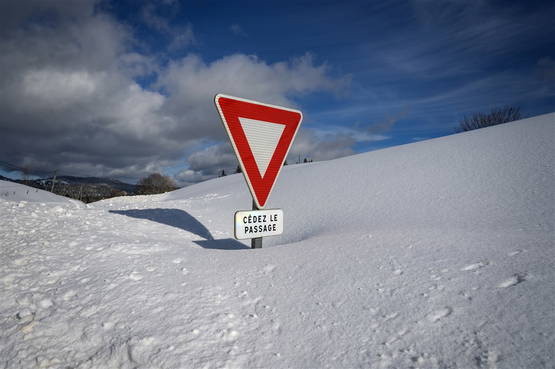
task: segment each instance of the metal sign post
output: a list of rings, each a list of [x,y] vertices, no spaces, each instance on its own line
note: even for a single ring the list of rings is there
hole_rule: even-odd
[[[251,241],[251,248],[254,249],[258,248],[262,248],[262,237],[258,237],[256,238],[252,238]],[[253,199],[252,210],[259,210],[259,208],[257,206],[255,201]]]

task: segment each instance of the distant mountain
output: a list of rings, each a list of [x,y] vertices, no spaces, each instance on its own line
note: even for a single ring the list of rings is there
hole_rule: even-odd
[[[63,176],[62,176],[56,178],[56,181],[64,182],[68,184],[78,184],[101,185],[106,185],[111,188],[126,192],[130,194],[136,192],[136,185],[131,184],[127,183],[117,180],[108,178],[90,177]],[[53,178],[49,178],[50,182]]]
[[[111,197],[126,195],[132,195],[136,193],[136,185],[123,182],[118,180],[106,178],[92,177],[60,176],[56,177],[55,184],[52,177],[45,178],[21,180],[21,179],[16,180],[0,176],[0,180],[10,181],[41,189],[48,191],[52,191],[56,194],[88,202],[92,202]]]

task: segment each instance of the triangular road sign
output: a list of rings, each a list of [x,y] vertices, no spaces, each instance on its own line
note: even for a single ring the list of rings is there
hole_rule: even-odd
[[[254,200],[259,209],[264,208],[300,125],[302,118],[302,113],[297,110],[271,105],[221,94],[217,94],[214,99],[223,124],[229,137]]]

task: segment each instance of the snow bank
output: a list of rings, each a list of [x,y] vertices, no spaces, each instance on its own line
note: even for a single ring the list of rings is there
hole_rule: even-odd
[[[14,182],[0,180],[0,199],[7,201],[21,201],[30,202],[53,203],[81,203],[75,200],[53,194],[53,193],[28,186]]]
[[[365,229],[421,229],[425,228],[486,230],[526,228],[533,225],[534,229],[552,230],[554,209],[554,171],[555,113],[503,125],[353,156],[331,161],[285,167],[266,208],[279,207],[284,209],[286,220],[286,233],[280,238],[273,238],[268,244],[289,243],[326,233],[348,233]],[[221,198],[212,215],[225,223],[230,213],[238,209],[250,209],[251,200],[241,176],[233,175],[176,191],[167,195],[166,201],[177,201],[211,193]]]
[[[33,203],[0,202],[0,367],[107,368],[553,368],[555,327],[554,166],[555,113],[513,123],[326,162],[288,166],[282,172],[268,206],[285,210],[285,230],[282,236],[264,239],[264,249],[252,250],[232,238],[233,211],[250,208],[251,200],[242,177],[234,174],[163,195],[116,198],[95,203],[93,207],[77,209]]]

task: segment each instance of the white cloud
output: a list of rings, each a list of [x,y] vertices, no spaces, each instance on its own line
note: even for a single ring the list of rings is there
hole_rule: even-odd
[[[189,168],[181,171],[175,177],[180,185],[186,185],[215,177],[224,170],[228,173],[233,172],[236,168],[238,163],[230,143],[224,142],[225,143],[216,144],[195,152],[187,158]]]
[[[145,24],[154,29],[158,31],[165,32],[171,32],[171,27],[168,19],[158,14],[156,5],[153,3],[148,3],[143,6],[141,11],[143,20],[144,20]]]
[[[350,155],[354,154],[352,147],[356,141],[351,135],[339,133],[325,132],[305,128],[300,131],[295,140],[288,156],[288,162],[291,163],[297,162],[299,158],[303,160],[307,158],[317,161],[328,160]]]
[[[316,91],[336,92],[345,87],[349,80],[344,79],[329,78],[326,65],[315,66],[310,54],[289,62],[269,64],[253,56],[235,54],[206,64],[198,55],[190,55],[178,61],[172,62],[159,78],[157,86],[168,92],[168,99],[164,107],[167,114],[178,118],[179,122],[172,133],[173,137],[184,139],[212,138],[218,140],[227,139],[213,104],[213,98],[216,93],[224,93],[290,107],[295,105],[291,97]]]
[[[301,162],[306,158],[317,161],[328,160],[354,154],[354,152],[351,148],[356,141],[353,137],[354,132],[342,133],[334,133],[331,131],[321,131],[308,128],[300,129],[287,158],[288,164],[293,164],[300,160]],[[187,162],[189,167],[179,173],[175,176],[176,180],[182,185],[186,185],[217,176],[224,170],[228,173],[235,173],[238,163],[230,143],[226,142],[221,143],[210,146],[196,152],[189,156]]]
[[[31,70],[23,75],[22,88],[23,95],[35,101],[37,105],[44,104],[49,108],[62,109],[81,100],[90,98],[95,91],[97,86],[97,79],[86,71],[70,71],[66,72],[46,69],[41,70]]]
[[[187,47],[196,43],[196,39],[193,30],[192,25],[188,24],[187,26],[183,27],[176,28],[172,33],[172,39],[168,47],[172,51],[178,51],[186,48]]]
[[[137,44],[128,28],[106,14],[94,9],[95,1],[80,3],[82,7],[69,5],[65,7],[43,2],[35,7],[13,6],[0,16],[7,21],[0,27],[0,69],[11,72],[0,75],[0,115],[0,156],[6,161],[42,172],[58,169],[60,173],[76,175],[111,176],[133,179],[159,169],[185,161],[184,153],[193,153],[188,159],[189,169],[177,176],[187,183],[213,176],[224,165],[235,167],[235,159],[227,144],[225,134],[213,105],[213,94],[222,92],[293,107],[296,97],[318,91],[337,93],[348,87],[349,77],[331,78],[327,65],[315,63],[310,53],[289,61],[268,63],[254,56],[235,54],[207,63],[199,55],[190,55],[162,66],[154,56],[138,52],[130,46]],[[350,150],[325,141],[321,147],[316,143],[321,137],[314,136],[298,139],[302,149],[326,157],[342,154]],[[158,76],[154,91],[139,85],[133,78],[146,75]],[[21,27],[29,16],[54,14],[51,21]],[[182,48],[194,37],[191,29],[185,29],[181,43]],[[206,142],[219,143],[214,147],[194,153],[199,145]],[[151,25],[165,30],[164,22],[151,18]]]
[[[212,174],[208,175],[203,174],[199,171],[196,171],[189,169],[180,172],[174,176],[179,186],[186,186],[206,180],[216,176]]]
[[[172,24],[172,21],[175,16],[175,11],[166,11],[179,7],[179,3],[173,2],[153,3],[146,3],[142,8],[141,12],[143,20],[152,30],[158,32],[168,38],[168,44],[167,48],[171,51],[178,51],[196,43],[196,40],[191,23],[183,26]],[[160,10],[165,10],[166,15],[164,16],[160,14]]]
[[[178,61],[171,63],[159,81],[159,85],[166,88],[176,100],[186,98],[183,102],[189,106],[199,103],[199,99],[211,97],[218,92],[224,92],[260,100],[273,101],[277,104],[294,105],[288,97],[318,91],[339,92],[349,84],[349,78],[333,79],[328,76],[328,69],[326,65],[315,65],[312,56],[308,54],[288,62],[281,62],[269,64],[252,55],[234,54],[207,64],[197,55],[190,55]]]
[[[135,52],[123,53],[119,58],[120,71],[126,75],[131,78],[152,75],[158,73],[160,69],[155,57],[145,55]]]
[[[198,151],[189,156],[188,161],[190,169],[203,172],[205,174],[215,174],[222,169],[228,169],[237,165],[237,161],[230,144],[226,143],[222,143],[205,148],[204,150]]]

